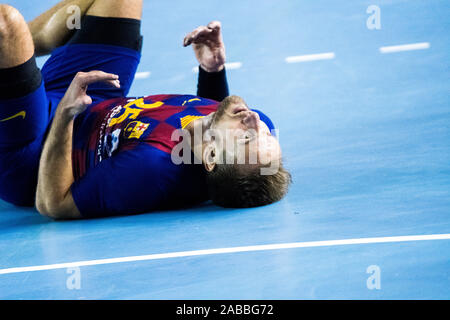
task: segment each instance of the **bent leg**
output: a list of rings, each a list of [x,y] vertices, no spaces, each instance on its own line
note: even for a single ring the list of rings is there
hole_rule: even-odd
[[[69,29],[67,26],[67,20],[70,16],[72,11],[70,10],[72,6],[76,6],[80,15],[80,18],[86,15],[105,17],[130,18],[140,20],[142,12],[142,0],[63,0],[28,23],[35,47],[35,51],[37,56],[49,54],[54,49],[65,44],[77,29]]]
[[[140,22],[142,14],[142,0],[97,0],[89,7],[83,20],[82,27],[69,42],[69,44],[104,44],[118,46],[128,48],[140,52],[142,43],[142,37],[140,34]]]
[[[142,0],[96,0],[94,4],[91,6],[87,12],[87,15],[97,16],[101,17],[122,18],[128,18],[132,19],[141,20],[142,14]]]
[[[33,205],[36,183],[40,152],[44,135],[48,126],[49,116],[48,102],[40,71],[36,65],[34,54],[34,47],[31,35],[27,25],[20,13],[13,7],[6,5],[0,5],[0,198],[17,205]]]
[[[0,4],[0,68],[9,68],[17,66],[26,62],[34,55],[34,46],[31,34],[29,30],[28,26],[23,17],[18,10],[11,6],[4,4]]]
[[[41,74],[36,65],[34,54],[34,47],[31,34],[24,19],[18,10],[8,5],[0,4],[0,102],[8,99],[21,98],[35,91],[41,84]],[[9,107],[3,103],[0,107],[0,116],[5,112],[10,113]],[[0,125],[3,123],[5,118],[0,117]]]
[[[67,43],[64,47],[54,50],[51,57],[45,64],[42,70],[46,85],[47,93],[50,98],[56,100],[61,98],[76,73],[80,71],[87,72],[93,70],[98,70],[119,75],[122,88],[114,88],[100,83],[89,86],[88,93],[93,98],[93,104],[108,99],[127,96],[141,56],[142,38],[140,31],[142,8],[142,0],[95,0],[81,21],[81,27]]]
[[[80,18],[84,16],[95,0],[63,0],[28,23],[29,28],[32,35],[35,47],[35,51],[37,56],[49,54],[54,49],[65,44],[77,29],[69,29],[67,26],[67,20],[71,15],[71,9],[74,5],[79,10]]]

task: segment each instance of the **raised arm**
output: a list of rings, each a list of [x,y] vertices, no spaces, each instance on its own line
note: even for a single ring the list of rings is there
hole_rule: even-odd
[[[184,39],[183,44],[185,47],[192,44],[195,55],[199,63],[199,70],[197,90],[197,95],[206,98],[212,99],[217,101],[221,101],[230,94],[229,92],[225,68],[225,63],[226,59],[225,48],[221,31],[221,23],[218,21],[212,21],[206,26],[200,26],[188,34]]]
[[[75,77],[58,106],[51,128],[44,145],[40,160],[36,198],[36,208],[43,215],[56,219],[71,219],[81,217],[73,199],[70,188],[74,181],[72,166],[72,139],[74,118],[88,107],[93,101],[86,93],[88,85],[99,81],[104,82],[116,87],[120,87],[118,76],[100,71],[92,71],[87,73],[78,73]]]

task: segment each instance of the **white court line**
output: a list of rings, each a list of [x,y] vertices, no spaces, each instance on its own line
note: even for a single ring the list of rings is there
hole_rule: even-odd
[[[291,56],[285,58],[286,63],[293,63],[304,62],[320,60],[325,60],[334,59],[335,57],[335,53],[333,52],[326,52],[328,53],[311,54],[307,55]]]
[[[417,50],[428,49],[431,45],[427,42],[421,42],[423,43],[406,44],[402,45],[388,46],[380,47],[379,50],[382,53],[391,53],[405,51]]]
[[[151,72],[147,71],[143,72],[137,72],[135,75],[135,79],[143,79],[148,78],[151,74]]]
[[[228,70],[233,69],[238,69],[242,67],[242,63],[240,62],[231,62],[229,63],[225,63],[225,68],[230,69]]]
[[[242,67],[242,62],[231,62],[229,63],[225,63],[225,67],[227,70],[238,69]],[[198,66],[192,68],[192,72],[197,73],[198,73]]]
[[[58,269],[65,268],[88,266],[128,262],[155,260],[184,257],[199,256],[205,255],[260,251],[300,248],[333,246],[361,244],[384,243],[435,240],[450,240],[450,234],[435,234],[433,235],[423,235],[401,236],[387,237],[365,238],[337,240],[316,241],[261,245],[235,247],[176,252],[125,257],[104,259],[82,261],[56,264],[0,269],[0,274],[7,274]]]

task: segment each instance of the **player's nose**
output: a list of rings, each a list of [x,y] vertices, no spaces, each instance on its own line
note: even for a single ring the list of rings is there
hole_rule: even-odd
[[[253,129],[257,131],[258,131],[260,118],[258,114],[259,113],[253,112],[255,111],[250,111],[242,120],[248,129]]]

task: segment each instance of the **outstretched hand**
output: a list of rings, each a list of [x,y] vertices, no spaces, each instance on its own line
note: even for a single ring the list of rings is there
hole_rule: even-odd
[[[102,72],[104,71],[91,71],[89,72],[78,72],[72,81],[64,96],[60,102],[58,108],[67,111],[69,116],[74,117],[84,111],[92,102],[91,97],[87,95],[87,89],[90,84],[97,82],[103,82],[120,89],[120,84],[118,75]]]
[[[225,54],[225,47],[221,32],[221,23],[218,21],[212,21],[206,26],[200,26],[191,32],[184,38],[183,44],[185,47],[192,44],[197,59],[203,69],[208,72],[216,72],[221,71],[224,67],[226,57]]]

